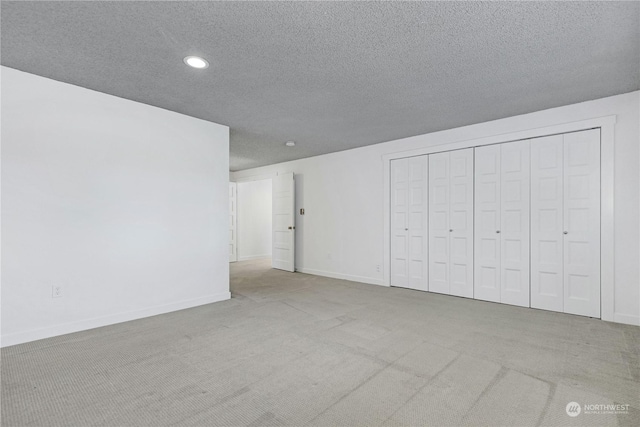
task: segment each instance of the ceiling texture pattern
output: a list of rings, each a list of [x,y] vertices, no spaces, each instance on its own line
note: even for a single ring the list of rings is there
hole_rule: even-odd
[[[231,128],[230,169],[237,170],[302,158],[584,101],[640,89],[640,2],[103,2],[1,2],[1,63],[5,66],[226,125]],[[212,64],[206,71],[187,68],[182,61],[186,55],[201,55]],[[284,147],[287,140],[296,140],[296,148]]]

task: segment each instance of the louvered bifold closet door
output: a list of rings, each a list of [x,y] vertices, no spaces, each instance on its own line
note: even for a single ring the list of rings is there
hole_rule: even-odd
[[[473,149],[465,149],[429,155],[429,291],[473,298]]]
[[[427,220],[428,204],[427,189],[428,169],[427,156],[419,156],[391,161],[391,208],[392,212],[391,279],[391,285],[419,290],[427,290],[428,286],[427,237],[428,239]]]

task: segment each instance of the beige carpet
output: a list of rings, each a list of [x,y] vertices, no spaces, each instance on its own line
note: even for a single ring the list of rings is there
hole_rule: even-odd
[[[232,264],[232,300],[144,319],[2,349],[2,425],[117,426],[178,425],[229,426],[314,425],[318,426],[427,425],[533,425],[640,425],[640,328],[608,323],[593,319],[394,288],[387,288],[270,269],[266,261],[251,261]],[[616,414],[588,413],[588,405],[614,404],[629,405],[628,410]],[[578,417],[569,417],[564,409],[572,400],[582,405]]]

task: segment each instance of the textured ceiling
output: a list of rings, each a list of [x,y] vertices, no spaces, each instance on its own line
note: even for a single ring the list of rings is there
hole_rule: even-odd
[[[230,166],[236,170],[321,154],[519,114],[640,89],[640,4],[636,2],[486,2],[1,2],[1,59],[2,65],[227,125],[231,128]],[[181,62],[186,55],[202,55],[212,64],[206,71],[190,69]],[[284,147],[286,140],[296,140],[296,148]]]

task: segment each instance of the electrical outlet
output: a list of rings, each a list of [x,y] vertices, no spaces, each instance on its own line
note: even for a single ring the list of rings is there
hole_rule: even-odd
[[[59,298],[63,296],[63,293],[62,286],[58,285],[53,285],[52,288],[52,298]]]
[[[377,264],[376,267],[376,272],[379,272],[377,273],[381,272],[381,268],[380,264]]]

